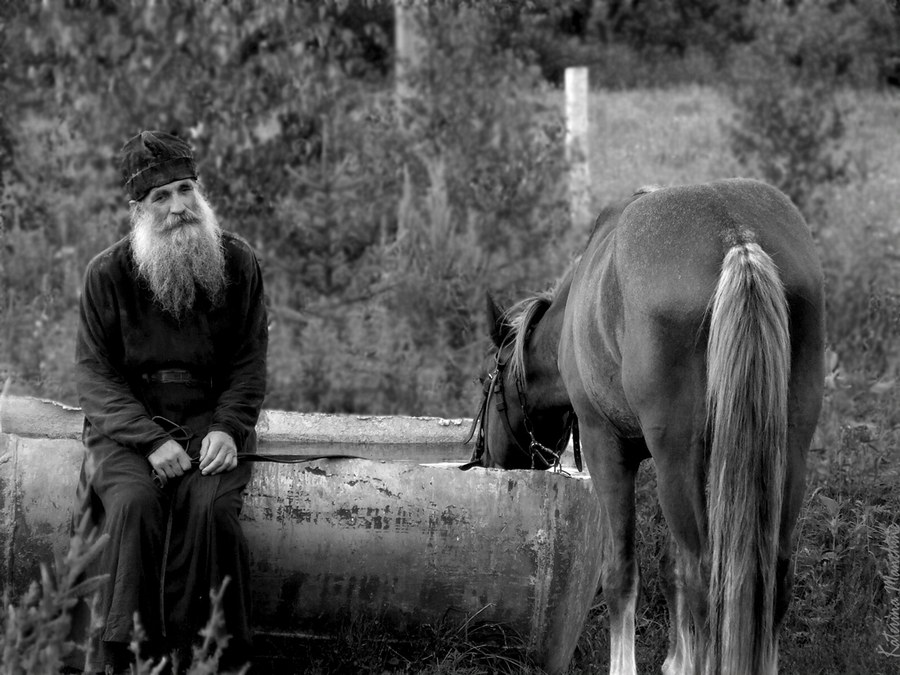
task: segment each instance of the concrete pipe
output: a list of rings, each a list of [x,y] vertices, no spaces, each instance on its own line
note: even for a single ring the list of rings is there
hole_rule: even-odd
[[[351,454],[365,459],[319,460],[301,464],[257,464],[244,498],[243,523],[252,554],[254,626],[258,634],[330,635],[348,621],[371,619],[400,635],[414,625],[439,623],[449,615],[500,623],[524,637],[530,654],[549,673],[563,672],[570,660],[598,582],[600,563],[599,507],[587,475],[567,466],[567,473],[478,469],[462,472],[455,467],[468,459],[470,448],[461,444],[470,421],[429,418],[326,415],[267,411],[259,426],[260,452],[299,454]],[[38,565],[65,550],[82,454],[80,410],[37,399],[8,397],[0,401],[0,543],[5,585],[19,594],[38,574]]]

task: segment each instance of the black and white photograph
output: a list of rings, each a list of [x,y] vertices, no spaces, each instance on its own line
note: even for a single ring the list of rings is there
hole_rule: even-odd
[[[641,675],[890,675],[900,673],[900,0],[0,0],[0,675]]]

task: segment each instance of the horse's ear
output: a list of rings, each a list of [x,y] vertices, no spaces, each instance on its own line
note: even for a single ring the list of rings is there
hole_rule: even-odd
[[[504,311],[495,301],[490,292],[486,292],[486,303],[488,323],[491,338],[496,347],[501,347],[508,333],[510,328],[505,319]]]

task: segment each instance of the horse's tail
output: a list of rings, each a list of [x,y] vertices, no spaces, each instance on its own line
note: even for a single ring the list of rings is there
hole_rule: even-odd
[[[707,402],[710,443],[708,506],[710,547],[710,581],[708,601],[710,639],[706,662],[707,673],[735,675],[768,674],[776,668],[777,644],[773,629],[776,585],[776,567],[786,467],[787,441],[787,408],[790,350],[787,304],[784,289],[773,261],[756,242],[734,245],[726,254],[712,304],[707,361]]]

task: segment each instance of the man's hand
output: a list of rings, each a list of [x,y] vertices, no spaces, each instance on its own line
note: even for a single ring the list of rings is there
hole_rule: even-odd
[[[237,467],[238,463],[236,446],[231,436],[224,431],[213,430],[208,433],[202,442],[200,454],[200,470],[205,475],[214,475],[221,472],[230,471]]]
[[[159,478],[163,487],[169,479],[182,475],[191,468],[191,459],[179,443],[173,440],[169,440],[148,456],[148,460]]]

